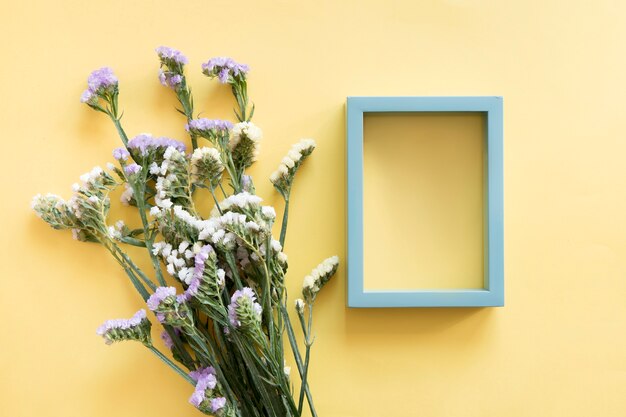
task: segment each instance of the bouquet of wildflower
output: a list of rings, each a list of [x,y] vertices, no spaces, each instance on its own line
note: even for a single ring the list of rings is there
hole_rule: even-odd
[[[316,415],[307,379],[312,338],[312,313],[316,295],[337,270],[338,257],[325,259],[304,281],[302,297],[294,301],[297,321],[303,333],[304,354],[300,350],[288,311],[285,279],[288,263],[283,249],[287,228],[290,191],[298,169],[315,148],[314,140],[304,139],[292,147],[270,180],[285,202],[279,240],[271,236],[276,214],[273,207],[264,205],[256,194],[252,178],[245,173],[257,157],[262,132],[251,120],[255,110],[248,100],[247,79],[249,68],[228,58],[213,58],[201,66],[204,74],[230,86],[236,102],[235,113],[238,123],[195,117],[192,93],[185,76],[186,57],[177,50],[161,46],[156,50],[160,61],[159,80],[176,94],[192,145],[190,153],[183,142],[142,133],[129,140],[122,126],[118,102],[119,82],[110,67],[97,70],[88,77],[88,88],[81,97],[82,102],[109,117],[115,126],[123,145],[112,152],[117,164],[109,164],[107,171],[97,167],[80,178],[82,183],[73,185],[74,195],[66,201],[55,195],[35,196],[33,210],[54,229],[69,229],[78,241],[100,243],[121,266],[163,329],[161,336],[172,355],[165,355],[154,346],[151,337],[151,322],[142,308],[130,319],[107,320],[96,332],[108,343],[131,340],[139,342],[195,387],[189,401],[202,413],[219,416],[302,416],[305,397],[312,414]],[[120,202],[136,209],[142,226],[133,230],[122,221],[109,220],[110,193],[118,187],[125,187]],[[127,244],[147,250],[153,270],[143,271],[124,249]],[[285,359],[285,345],[291,348],[297,368],[300,385],[297,395]],[[212,200],[213,209],[207,217],[200,213],[195,203],[202,193]]]

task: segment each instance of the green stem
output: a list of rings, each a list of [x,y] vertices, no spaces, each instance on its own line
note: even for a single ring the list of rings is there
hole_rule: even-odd
[[[310,349],[312,345],[311,337],[312,319],[312,313],[313,305],[309,303],[308,310],[308,322],[305,327],[304,318],[300,312],[298,314],[303,332],[305,336],[305,343],[306,347],[304,367],[302,379],[302,386],[300,392],[298,408],[299,413],[301,413],[303,405],[304,397],[304,390],[302,387],[306,386],[308,382],[307,378],[308,374],[309,365],[310,357]]]
[[[300,377],[303,378],[304,374],[304,369],[301,356],[298,348],[293,329],[290,319],[285,306],[281,304],[280,308],[285,320],[285,323],[289,341],[292,349]],[[303,388],[305,392],[311,413],[313,417],[317,417],[317,414],[315,410],[311,393],[308,384],[303,384]]]
[[[280,243],[284,250],[284,244],[286,237],[287,227],[288,223],[289,205],[289,200],[290,198],[289,191],[285,197],[285,203],[284,210],[281,227],[280,238]]]
[[[129,256],[125,253],[116,245],[115,246],[116,250],[122,258],[128,265],[142,280],[152,291],[156,291],[156,286],[141,270],[132,260]]]
[[[121,125],[120,119],[117,118],[112,115],[111,114],[111,118],[122,141],[125,147],[128,143],[128,138],[124,130]]]
[[[186,380],[195,387],[195,381],[185,372],[168,358],[162,353],[152,345],[145,345],[150,350],[166,364],[169,366]]]
[[[163,276],[159,260],[153,252],[153,243],[154,237],[149,234],[149,223],[146,215],[145,198],[145,186],[147,179],[147,169],[144,169],[143,178],[140,186],[139,182],[131,184],[136,197],[137,206],[143,226],[146,248],[148,252],[156,274],[157,280],[161,286],[167,285]]]

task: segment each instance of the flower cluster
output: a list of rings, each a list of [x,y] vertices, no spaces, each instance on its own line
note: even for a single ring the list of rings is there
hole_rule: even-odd
[[[155,152],[164,153],[168,147],[172,147],[182,153],[186,151],[186,145],[176,140],[165,137],[154,137],[150,134],[146,133],[141,134],[136,136],[128,142],[127,146],[130,151],[138,156],[146,157]]]
[[[186,123],[185,129],[190,133],[207,139],[215,143],[223,137],[228,135],[228,131],[233,128],[233,124],[231,122],[224,120],[202,118],[190,120],[187,125]]]
[[[184,79],[183,71],[185,66],[188,62],[188,59],[178,50],[166,46],[162,46],[156,49],[157,54],[160,60],[161,66],[159,70],[159,79],[162,85],[176,90],[182,86]]]
[[[238,290],[232,295],[230,304],[228,306],[228,315],[230,323],[233,327],[245,330],[253,329],[260,325],[261,321],[262,309],[261,305],[256,302],[256,296],[253,290],[248,287],[244,287],[242,290]]]
[[[200,251],[200,245],[191,246],[190,242],[185,240],[180,243],[175,250],[171,244],[163,242],[154,242],[152,251],[154,255],[162,258],[166,264],[166,271],[172,276],[187,284],[190,284],[193,276],[193,269],[191,265],[195,255]]]
[[[178,327],[189,328],[193,327],[193,318],[192,313],[186,303],[183,295],[177,295],[175,287],[158,287],[154,293],[150,296],[146,302],[149,309],[155,313],[158,320],[162,323]]]
[[[103,67],[91,73],[88,78],[88,88],[81,94],[81,102],[87,104],[92,107],[99,107],[98,103],[100,98],[109,101],[115,96],[117,95],[118,85],[118,80],[110,67]]]
[[[152,344],[150,332],[151,327],[151,323],[146,317],[146,311],[143,308],[134,314],[132,318],[128,319],[115,319],[106,321],[97,329],[96,333],[104,338],[105,343],[109,345],[115,342],[130,340],[138,341],[148,346]]]
[[[217,257],[213,249],[210,245],[206,245],[194,256],[194,268],[191,282],[184,295],[187,300],[195,299],[203,305],[214,309],[210,312],[219,314],[220,295],[225,285],[225,271],[222,269],[218,269],[216,265]]]
[[[163,159],[160,165],[155,161],[150,165],[150,173],[157,176],[155,201],[158,206],[162,207],[173,204],[188,208],[193,206],[190,193],[189,162],[185,154],[170,145],[163,154]]]
[[[231,407],[227,405],[227,399],[223,396],[221,387],[217,380],[215,370],[212,366],[194,371],[189,374],[196,382],[195,390],[189,400],[189,402],[205,414],[225,416],[230,416],[235,415],[235,410]]]
[[[233,211],[244,213],[254,211],[260,207],[260,203],[264,200],[260,197],[245,191],[240,193],[232,195],[225,199],[216,206],[211,213],[212,216],[217,216],[220,212]]]
[[[216,148],[202,147],[196,149],[193,153],[190,160],[191,168],[192,180],[194,183],[199,185],[208,182],[211,188],[212,189],[216,188],[220,181],[224,166],[221,160],[220,153]]]
[[[222,84],[231,83],[244,79],[249,70],[248,66],[244,64],[239,64],[232,59],[227,57],[215,57],[202,64],[202,73],[211,78],[217,77]]]
[[[304,278],[303,285],[303,294],[304,298],[308,303],[312,303],[318,293],[325,284],[330,280],[337,270],[339,261],[338,256],[333,256],[326,259],[310,272],[311,273]]]
[[[232,157],[236,168],[242,170],[251,166],[257,159],[259,152],[259,142],[263,136],[262,130],[251,122],[241,122],[236,124],[235,124],[232,130],[232,136],[230,139],[229,146],[232,153]]]
[[[294,177],[299,167],[310,154],[312,153],[316,146],[315,140],[309,139],[303,139],[297,143],[294,144],[286,156],[282,160],[277,170],[271,174],[270,179],[277,191],[286,198],[288,197]]]

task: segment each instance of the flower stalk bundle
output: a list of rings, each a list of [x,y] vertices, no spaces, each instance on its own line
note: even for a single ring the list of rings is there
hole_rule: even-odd
[[[165,355],[154,346],[151,336],[152,323],[143,309],[129,319],[108,320],[96,331],[108,344],[128,340],[140,342],[194,387],[190,402],[204,414],[230,417],[301,416],[306,403],[312,415],[316,413],[307,379],[312,341],[313,308],[317,294],[337,270],[338,257],[327,258],[304,279],[302,298],[295,300],[296,326],[290,320],[285,280],[288,264],[284,250],[290,193],[297,170],[315,148],[314,140],[304,139],[292,147],[270,180],[285,202],[278,241],[271,236],[276,213],[273,207],[264,205],[246,171],[257,159],[262,130],[250,121],[255,111],[248,98],[247,79],[249,68],[228,58],[213,58],[202,65],[202,73],[230,86],[236,102],[234,112],[238,123],[200,118],[195,115],[192,93],[185,76],[186,56],[173,48],[161,47],[156,49],[160,62],[159,81],[176,94],[192,145],[189,153],[184,143],[169,138],[140,134],[129,139],[121,123],[122,115],[118,107],[119,81],[110,68],[97,69],[88,77],[88,88],[80,98],[83,103],[109,117],[115,126],[123,146],[112,151],[116,164],[109,164],[106,170],[97,167],[81,177],[81,183],[73,186],[74,195],[67,201],[53,194],[35,196],[32,207],[38,215],[54,229],[69,229],[76,240],[101,244],[120,265],[163,329],[160,337],[172,355]],[[124,187],[120,202],[137,210],[142,227],[131,229],[122,221],[113,222],[109,219],[110,193],[118,187]],[[145,249],[151,261],[152,271],[142,270],[124,249],[127,244]],[[287,347],[292,351],[298,373],[299,389],[294,389],[294,379],[285,361]],[[196,205],[198,198],[208,198],[214,203],[210,215],[201,214]],[[294,326],[303,332],[304,350],[300,351]]]

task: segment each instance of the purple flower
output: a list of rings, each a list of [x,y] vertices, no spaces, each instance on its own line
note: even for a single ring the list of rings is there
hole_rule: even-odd
[[[139,165],[135,163],[133,163],[124,167],[124,172],[128,175],[134,175],[138,173],[142,170],[142,167]]]
[[[190,373],[190,376],[197,381],[196,386],[194,392],[188,401],[196,407],[200,408],[201,404],[205,401],[206,397],[206,390],[213,390],[217,385],[217,380],[215,376],[215,370],[211,367],[209,367]]]
[[[208,375],[216,375],[216,371],[215,371],[214,367],[210,366],[209,367],[203,368],[197,369],[199,370],[189,372],[189,376],[195,381],[197,382],[201,379],[204,378]]]
[[[171,146],[178,150],[180,153],[185,152],[186,147],[183,143],[170,138],[162,137],[156,138],[149,134],[140,134],[129,141],[127,147],[132,150],[137,150],[140,154],[145,156],[147,154],[152,150],[160,149],[164,150]]]
[[[222,408],[226,405],[226,398],[224,397],[216,397],[211,400],[211,407],[213,412],[216,412]]]
[[[256,301],[256,296],[253,290],[249,287],[245,287],[241,290],[235,291],[231,298],[231,302],[228,307],[228,314],[230,323],[235,327],[239,327],[243,324],[240,319],[238,309],[249,309],[249,313],[255,317],[253,318],[260,320],[262,312],[262,307]]]
[[[224,84],[228,82],[229,76],[229,69],[225,67],[223,67],[219,72],[218,77],[219,81]]]
[[[142,320],[146,318],[146,312],[144,309],[140,309],[129,319],[114,319],[105,321],[101,326],[99,326],[96,332],[98,335],[102,336],[108,331],[112,329],[129,329],[136,326],[140,324]]]
[[[181,83],[182,81],[182,76],[177,74],[177,75],[172,76],[170,80],[170,84],[173,86],[175,86]]]
[[[204,401],[205,397],[205,392],[203,391],[194,391],[194,392],[189,399],[189,402],[197,408],[199,408],[201,403]]]
[[[215,57],[202,64],[202,72],[206,75],[212,78],[217,76],[221,83],[227,83],[237,77],[244,78],[249,70],[248,66],[244,64],[239,64],[232,59],[227,57]]]
[[[81,98],[80,99],[81,103],[93,103],[95,98],[96,100],[97,98],[97,97],[93,92],[88,89],[81,94]]]
[[[146,318],[146,311],[141,309],[134,314],[130,319],[118,319],[108,320],[98,327],[96,333],[104,338],[106,344],[111,344],[114,342],[124,340],[135,340],[140,341],[143,343],[149,343],[150,339],[150,323]]]
[[[113,150],[113,157],[117,160],[126,160],[130,155],[126,148],[120,147]]]
[[[224,120],[202,118],[191,120],[184,128],[189,132],[190,132],[202,135],[202,134],[206,135],[215,133],[219,131],[224,132],[233,128],[233,124],[231,122]]]
[[[189,286],[182,296],[179,296],[181,302],[185,302],[197,295],[201,285],[206,262],[209,257],[209,255],[214,249],[209,245],[204,245],[200,250],[195,256],[194,259],[195,264],[192,278]]]
[[[159,80],[162,85],[170,88],[175,89],[181,84],[183,79],[182,75],[178,74],[174,74],[168,71],[159,70]]]
[[[169,297],[176,296],[176,289],[173,287],[158,287],[153,295],[152,294],[146,302],[148,307],[151,311],[155,311],[164,300]]]
[[[168,349],[172,349],[174,345],[174,343],[172,339],[169,334],[165,331],[164,330],[161,334],[161,338]]]
[[[89,90],[93,93],[99,92],[102,90],[117,86],[118,84],[118,80],[114,73],[112,69],[108,67],[104,67],[94,71],[89,75],[88,80],[88,86]]]
[[[178,64],[182,66],[188,63],[188,58],[176,49],[164,46],[161,46],[155,49],[157,53],[162,62],[169,66],[170,63]]]

